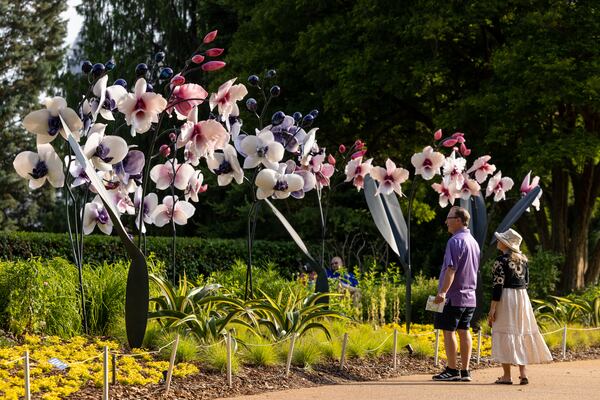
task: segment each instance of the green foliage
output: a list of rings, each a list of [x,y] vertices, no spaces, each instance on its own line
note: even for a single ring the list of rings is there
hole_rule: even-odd
[[[2,32],[2,46],[0,46],[0,58],[3,67],[0,76],[0,186],[2,190],[0,197],[0,230],[29,229],[39,230],[42,222],[50,222],[47,218],[53,208],[55,199],[55,189],[47,187],[32,192],[25,181],[16,174],[12,164],[15,156],[23,150],[35,151],[35,137],[21,129],[20,120],[30,111],[41,108],[39,96],[44,92],[48,97],[57,94],[55,88],[58,71],[62,65],[62,60],[66,46],[62,45],[66,32],[66,25],[60,16],[67,6],[64,1],[56,0],[21,2],[0,0],[0,32]]]
[[[582,294],[574,293],[566,297],[549,296],[549,300],[532,300],[533,303],[537,304],[535,311],[540,324],[562,326],[578,323],[583,325],[596,327],[600,326],[600,292],[597,287],[589,289],[586,293]]]
[[[246,259],[247,254],[246,240],[205,239],[195,238],[178,238],[176,256],[177,273],[181,274],[185,273],[192,279],[201,274],[208,274],[213,271],[227,269],[239,259]],[[58,257],[71,259],[72,253],[67,234],[10,232],[12,233],[0,233],[0,259],[14,260],[40,256],[47,258]],[[278,272],[284,276],[290,276],[295,269],[298,251],[293,242],[267,242],[256,240],[254,246],[253,258],[259,264],[274,261],[280,267]],[[114,236],[92,235],[84,237],[84,256],[86,262],[101,264],[105,262],[111,263],[127,259],[126,255],[118,237]],[[164,260],[171,260],[171,238],[165,237],[147,237],[147,254],[155,253],[157,259]]]
[[[63,259],[45,260],[38,258],[27,261],[0,262],[0,312],[2,329],[9,330],[17,334],[28,332],[44,333],[67,337],[77,334],[81,332],[81,321],[77,291],[77,272],[74,266]]]
[[[179,340],[176,352],[176,362],[182,362],[197,361],[200,357],[198,343],[194,336],[190,335],[180,334],[174,330],[169,332],[163,331],[163,333],[158,335],[156,345],[163,349],[161,351],[161,357],[166,360],[170,358],[174,344],[169,344],[175,341],[177,334],[179,334]]]
[[[200,360],[205,363],[211,368],[218,371],[222,372],[226,372],[227,368],[227,349],[226,345],[221,343],[207,348],[203,348],[200,354]],[[232,350],[231,361],[232,367],[232,371],[234,374],[239,371],[240,363],[239,357],[237,353]]]
[[[304,368],[309,368],[317,364],[321,361],[323,357],[321,353],[320,348],[316,342],[311,338],[307,338],[307,340],[301,340],[295,343],[294,352],[292,356],[292,363],[295,365],[300,366]]]
[[[268,367],[277,364],[277,355],[274,347],[272,346],[270,341],[258,336],[253,336],[252,338],[244,340],[242,353],[241,351],[244,362],[251,365]]]
[[[550,294],[555,293],[559,278],[561,265],[564,260],[563,256],[541,250],[538,250],[528,263],[529,267],[529,278],[530,282],[528,288],[528,293],[531,298],[537,298],[542,299],[547,298]]]
[[[324,322],[328,318],[335,318],[346,319],[343,315],[336,311],[328,309],[328,304],[319,300],[336,295],[328,293],[307,293],[305,289],[297,290],[290,288],[282,290],[275,299],[263,292],[262,297],[251,301],[247,304],[258,319],[258,323],[261,327],[265,327],[274,340],[279,340],[295,333],[299,337],[313,330],[321,330],[330,339],[330,334]]]

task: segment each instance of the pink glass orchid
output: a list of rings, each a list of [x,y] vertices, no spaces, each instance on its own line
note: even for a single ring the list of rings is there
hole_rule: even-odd
[[[327,163],[323,163],[325,158],[325,154],[318,154],[311,158],[309,162],[309,167],[310,171],[315,175],[316,182],[320,187],[329,186],[331,176],[333,176],[335,169],[333,165]]]
[[[222,118],[223,119],[227,119],[230,114],[239,115],[239,109],[236,102],[242,100],[248,93],[247,88],[242,84],[233,85],[237,77],[226,82],[220,86],[217,93],[213,93],[209,99],[210,109],[212,110],[216,107],[218,107],[218,111]]]
[[[211,157],[215,150],[223,149],[230,139],[230,135],[220,123],[214,120],[198,121],[197,112],[197,108],[193,108],[188,115],[188,121],[181,128],[181,133],[177,141],[176,148],[186,147],[186,155],[194,166],[198,165],[199,159],[203,157]]]
[[[363,163],[361,156],[348,162],[345,168],[345,173],[346,177],[345,182],[350,182],[351,180],[359,192],[364,186],[364,178],[371,172],[372,168],[372,159],[369,159]]]
[[[373,167],[370,174],[379,184],[379,186],[375,194],[376,196],[380,193],[387,194],[394,192],[401,196],[403,195],[401,188],[401,184],[407,180],[409,176],[408,170],[396,166],[394,162],[390,159],[386,159],[386,168],[378,167]]]
[[[411,158],[411,162],[415,169],[415,174],[420,175],[426,180],[430,180],[436,175],[441,174],[440,169],[444,163],[445,159],[444,154],[437,152],[435,152],[431,146],[426,146],[421,153],[416,153]]]
[[[67,139],[67,135],[60,120],[61,116],[76,140],[79,141],[80,137],[80,131],[83,127],[83,123],[75,111],[67,107],[67,101],[61,97],[55,97],[44,100],[45,109],[34,111],[28,114],[23,120],[23,125],[26,130],[37,135],[37,143],[41,144],[50,143],[56,138],[58,133],[65,139]]]
[[[213,157],[206,160],[208,168],[217,175],[217,181],[219,186],[225,186],[230,184],[234,178],[239,185],[243,182],[244,172],[240,166],[235,148],[231,145],[227,144],[221,153],[215,153]]]
[[[461,157],[456,158],[456,153],[454,150],[449,157],[444,160],[443,168],[443,172],[444,176],[448,176],[450,179],[450,183],[454,186],[454,190],[460,190],[463,186],[464,180],[463,173],[465,169],[466,164],[466,160]]]
[[[134,204],[129,195],[126,188],[120,185],[116,188],[108,191],[113,204],[119,213],[124,214],[135,215],[135,209]]]
[[[487,176],[493,174],[497,168],[493,165],[488,163],[491,158],[488,154],[480,157],[476,159],[471,168],[468,169],[467,173],[471,173],[475,172],[475,177],[478,183],[483,183],[487,178]]]
[[[468,175],[464,172],[464,178],[463,185],[458,194],[461,199],[468,200],[472,196],[477,196],[481,189],[479,184],[475,179],[470,179]]]
[[[161,95],[147,91],[147,83],[145,79],[139,78],[135,85],[135,91],[124,96],[118,106],[118,110],[125,115],[126,124],[131,126],[131,135],[134,136],[138,133],[144,133],[148,131],[153,123],[158,123],[158,115],[165,109],[167,102]]]
[[[185,190],[191,177],[194,173],[194,169],[189,163],[178,164],[177,160],[167,160],[164,164],[160,164],[153,167],[150,172],[150,176],[152,180],[156,184],[156,188],[160,190],[165,190],[172,184],[178,189]]]
[[[170,115],[174,108],[176,112],[178,119],[186,119],[194,107],[200,104],[202,104],[208,95],[208,92],[200,85],[192,83],[188,83],[174,88],[169,101],[169,106],[166,111]]]
[[[494,194],[494,201],[498,202],[505,199],[505,192],[509,190],[513,187],[514,183],[512,179],[508,177],[502,177],[501,171],[498,171],[488,182],[486,190],[486,197],[488,197],[492,194]]]
[[[167,196],[163,199],[163,203],[157,206],[152,214],[152,218],[156,227],[161,227],[172,221],[173,221],[178,225],[185,225],[188,219],[194,215],[195,211],[195,207],[187,201],[179,200],[177,196]]]
[[[195,171],[192,175],[189,181],[186,189],[184,194],[185,202],[190,200],[194,202],[199,202],[198,194],[203,192],[207,190],[207,185],[203,185],[203,181],[204,177],[201,171]]]
[[[530,170],[525,177],[520,187],[520,192],[522,196],[526,195],[532,190],[536,187],[539,186],[539,182],[540,178],[536,175],[530,182],[531,172]],[[536,199],[532,202],[532,206],[539,211],[540,204],[540,200],[542,193],[541,190]]]
[[[63,170],[63,165],[59,157],[52,146],[48,143],[44,144],[38,144],[38,152],[24,151],[17,155],[13,162],[13,166],[18,175],[30,181],[28,186],[32,189],[36,189],[44,185],[47,179],[53,187],[58,188],[64,185],[65,176]]]
[[[93,201],[85,205],[83,216],[83,232],[87,235],[91,234],[96,226],[105,234],[110,235],[112,231],[113,224],[103,203],[99,196],[96,196]]]
[[[441,183],[436,183],[432,184],[432,188],[439,194],[439,204],[443,209],[449,204],[453,205],[456,198],[456,192],[454,186],[454,184],[449,176],[444,176]]]

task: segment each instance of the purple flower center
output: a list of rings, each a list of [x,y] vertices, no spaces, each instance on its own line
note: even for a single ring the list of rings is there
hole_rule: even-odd
[[[282,180],[283,181],[277,181],[274,187],[272,188],[276,191],[286,191],[288,188],[288,184],[287,182]]]
[[[268,146],[263,146],[265,147],[258,147],[257,150],[257,156],[261,158],[265,157],[265,156],[268,151]]]
[[[97,221],[101,224],[106,224],[109,220],[109,216],[107,211],[103,208],[98,212]]]
[[[107,157],[110,152],[110,148],[102,144],[99,144],[96,149],[95,156],[106,162],[109,162],[113,160],[113,157]]]
[[[111,111],[115,109],[116,107],[116,101],[110,97],[109,93],[107,92],[106,91],[105,99],[103,104],[103,108],[104,108]]]
[[[39,159],[32,171],[32,172],[28,174],[34,179],[38,179],[43,177],[47,175],[48,171],[48,170],[47,166],[45,162]]]
[[[48,134],[52,136],[55,136],[59,131],[61,127],[61,122],[59,117],[55,115],[55,117],[51,116],[48,120]]]
[[[423,162],[423,167],[431,167],[432,165],[432,161],[429,159],[425,159]]]
[[[138,110],[145,110],[146,108],[144,100],[141,98],[139,98],[136,103],[135,108],[136,112]]]
[[[228,161],[224,160],[219,166],[219,168],[213,170],[213,172],[217,175],[228,174],[232,172],[233,170],[230,163]]]

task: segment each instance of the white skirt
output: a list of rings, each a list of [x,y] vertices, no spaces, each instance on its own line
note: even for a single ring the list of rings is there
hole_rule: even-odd
[[[504,288],[501,298],[496,307],[496,318],[492,327],[492,358],[498,362],[506,364],[521,365],[537,364],[552,361],[552,356],[539,330],[526,289],[518,289]]]

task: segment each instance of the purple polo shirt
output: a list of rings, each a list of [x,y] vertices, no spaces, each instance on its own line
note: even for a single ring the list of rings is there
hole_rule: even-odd
[[[477,272],[479,267],[480,247],[467,228],[465,228],[456,232],[448,241],[446,248],[442,267],[439,279],[438,292],[443,284],[445,274],[447,269],[450,268],[456,270],[453,282],[450,287],[446,295],[452,306],[465,307],[476,307],[476,295],[475,291],[477,282]]]

